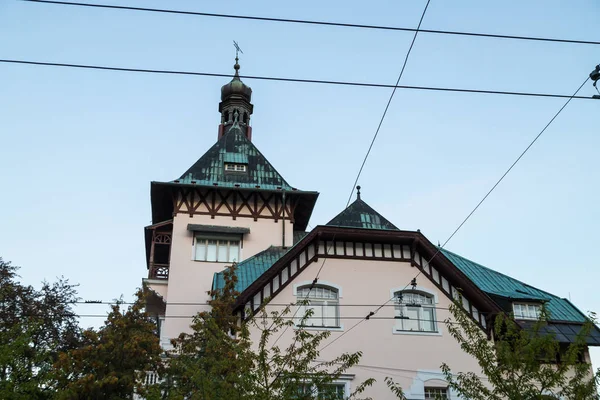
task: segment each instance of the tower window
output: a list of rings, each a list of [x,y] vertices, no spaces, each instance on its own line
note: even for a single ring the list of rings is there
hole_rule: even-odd
[[[195,238],[194,249],[194,260],[198,261],[219,262],[234,262],[239,260],[240,246],[240,240],[236,238],[235,239],[221,238],[208,238],[199,236]]]
[[[247,170],[247,164],[233,163],[225,163],[225,171],[232,172],[246,172]]]

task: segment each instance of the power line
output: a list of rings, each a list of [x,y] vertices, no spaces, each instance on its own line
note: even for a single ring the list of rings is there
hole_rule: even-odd
[[[417,27],[408,50],[396,83],[385,108],[380,121],[370,145],[361,165],[346,205],[346,209],[350,203],[354,189],[377,137],[388,110],[400,80],[403,74],[416,39],[418,32],[431,0],[427,0]],[[307,298],[314,286],[326,262],[327,258],[325,257],[307,294]],[[288,326],[276,340],[272,347],[275,345],[287,330],[290,327]],[[280,371],[276,376],[275,381],[279,376],[285,367],[285,363]],[[291,347],[293,349],[295,346],[297,339],[297,334]],[[335,242],[335,234],[332,243],[332,247]],[[301,308],[297,307],[296,312]]]
[[[430,3],[430,0],[427,1],[418,24],[417,31],[415,32],[404,61],[399,75],[393,90],[384,111],[379,124],[370,145],[360,168],[355,182],[352,188],[350,196],[346,205],[346,209],[350,203],[354,189],[369,155],[375,141],[392,100],[404,71],[409,57],[415,42],[418,32]],[[312,283],[304,301],[307,301],[310,294],[318,279],[328,257],[325,257]],[[272,346],[273,348],[285,333],[290,326],[286,326],[286,327],[276,340]],[[279,377],[285,366],[285,363],[284,365],[276,376],[275,380]],[[293,349],[297,341],[297,334],[291,347]],[[333,247],[335,236],[334,234],[331,247]],[[297,307],[294,317],[300,308],[301,307]]]
[[[416,30],[414,33],[411,43],[407,52],[400,72],[395,85],[392,91],[378,125],[372,140],[369,146],[352,187],[346,206],[346,209],[350,203],[353,194],[370,153],[378,135],[396,91],[404,72],[411,52],[415,42],[428,7],[431,0],[427,0],[426,4],[420,19]]]
[[[346,209],[350,203],[353,193],[369,155],[379,132],[388,110],[406,66],[417,36],[431,0],[428,0],[424,8],[417,27],[406,55],[399,75],[393,90],[387,103],[377,128],[360,168],[355,181],[351,190],[351,192],[346,205]],[[362,322],[369,319],[371,317],[385,305],[390,301],[377,308],[375,312],[370,312],[367,316],[362,318],[359,322],[354,325],[347,331],[345,331],[339,336],[331,342],[320,349],[319,352],[323,350],[338,339],[344,336],[347,332],[352,330]]]
[[[586,78],[582,84],[554,115],[544,127],[534,138],[525,149],[509,167],[500,178],[467,216],[452,233],[444,243],[437,250],[431,258],[429,259],[428,264],[439,254],[442,248],[449,242],[489,196],[503,180],[514,167],[522,158],[566,107],[588,81],[589,77]],[[331,345],[365,321],[371,318],[382,308],[394,298],[392,297],[391,299],[384,303],[374,311],[371,311],[367,316],[363,318],[346,331],[324,346],[318,351],[322,351]],[[422,271],[419,271],[410,283],[416,282],[416,278],[422,274]],[[410,285],[406,285],[404,290]]]
[[[502,95],[533,97],[558,98],[568,99],[595,100],[590,96],[574,96],[559,94],[489,90],[424,86],[406,85],[395,85],[375,83],[346,81],[324,80],[262,76],[240,75],[240,78],[254,80],[277,81],[295,83],[323,84],[343,86],[371,87],[376,88],[390,88],[429,91],[454,92],[460,93]],[[228,74],[187,71],[117,67],[86,64],[60,63],[25,60],[7,59],[0,59],[0,63],[41,66],[72,68],[111,71],[155,74],[232,78],[234,75]]]
[[[329,21],[322,21],[256,16],[227,14],[199,12],[179,10],[149,8],[86,3],[43,0],[21,0],[27,2],[97,8],[163,13],[206,17],[234,19],[297,24],[328,26],[347,28],[393,31],[414,32],[418,31],[415,28],[348,23]],[[600,41],[595,41],[568,39],[513,35],[492,34],[473,32],[440,30],[426,29],[422,29],[418,32],[433,34],[501,39],[563,43],[591,45],[600,45]]]

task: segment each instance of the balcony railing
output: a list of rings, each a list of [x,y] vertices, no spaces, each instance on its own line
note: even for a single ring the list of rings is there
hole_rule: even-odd
[[[148,278],[153,279],[167,280],[169,275],[169,264],[165,264],[153,263],[150,267]]]

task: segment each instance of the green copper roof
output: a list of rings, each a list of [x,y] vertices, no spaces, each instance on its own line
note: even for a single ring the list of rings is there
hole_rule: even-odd
[[[537,300],[546,302],[546,306],[552,320],[576,322],[584,322],[586,317],[571,303],[567,299],[561,298],[526,284],[520,281],[490,269],[442,248],[441,252],[447,258],[484,292],[493,295],[516,301]]]
[[[390,230],[397,230],[399,229],[367,204],[361,200],[359,195],[356,201],[351,204],[344,210],[325,225],[332,226],[349,227],[369,229]]]
[[[183,174],[177,183],[204,185],[210,186],[216,184],[221,187],[259,188],[273,190],[281,189],[292,190],[292,188],[244,134],[239,125],[235,123],[204,155]],[[226,172],[224,168],[225,162],[247,164],[247,172]]]
[[[272,246],[267,249],[237,264],[236,273],[238,280],[236,284],[236,291],[241,293],[265,272],[290,249],[289,248],[283,249],[285,248]],[[223,272],[214,273],[213,282],[213,290],[219,290],[223,288],[225,283]]]

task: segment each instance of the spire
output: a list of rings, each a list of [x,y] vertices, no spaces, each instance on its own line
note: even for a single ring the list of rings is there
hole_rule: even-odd
[[[239,75],[239,68],[240,70],[239,59],[237,55],[236,56],[235,60],[236,62],[234,65],[235,74],[234,75],[234,79],[240,80]]]
[[[239,126],[249,140],[251,137],[250,117],[253,112],[253,106],[251,102],[252,89],[241,80],[239,73],[240,68],[239,59],[239,53],[243,53],[238,44],[234,40],[234,45],[236,49],[236,54],[234,68],[235,73],[231,81],[221,88],[221,101],[219,104],[219,111],[221,114],[221,123],[219,127],[219,139],[234,125],[234,114],[237,113]]]

